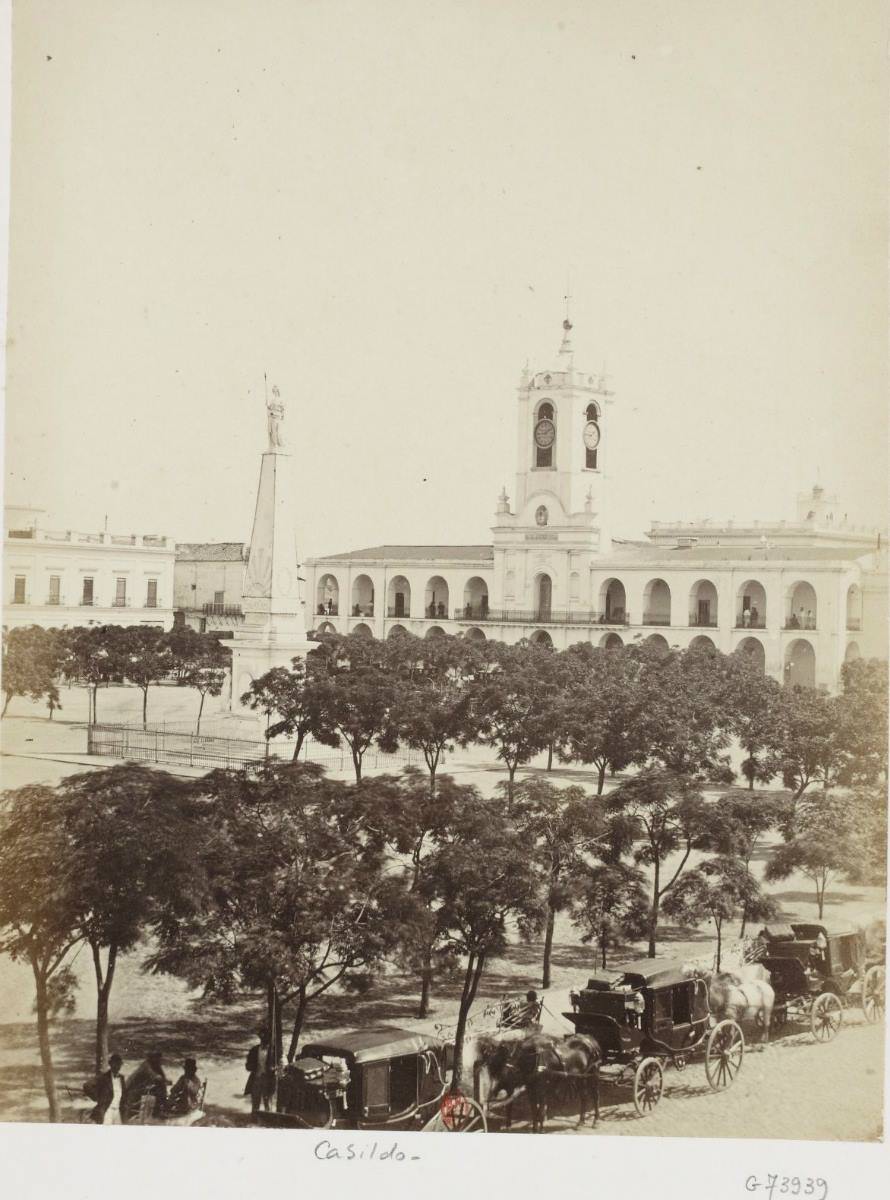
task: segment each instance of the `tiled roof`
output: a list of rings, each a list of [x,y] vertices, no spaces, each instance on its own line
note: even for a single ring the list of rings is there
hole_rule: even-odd
[[[220,543],[177,543],[175,554],[176,561],[243,561],[246,547],[243,543],[224,542]]]
[[[489,545],[382,545],[374,547],[326,556],[320,561],[360,560],[365,561],[461,561],[465,560],[482,561],[493,561],[493,547]]]

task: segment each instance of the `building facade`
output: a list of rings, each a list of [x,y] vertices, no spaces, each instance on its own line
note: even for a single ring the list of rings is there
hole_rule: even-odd
[[[711,645],[724,652],[746,651],[779,681],[837,689],[844,662],[855,657],[887,657],[887,567],[885,542],[877,532],[852,527],[835,499],[818,486],[798,498],[797,519],[750,525],[654,522],[645,542],[611,537],[606,469],[609,453],[609,411],[613,398],[604,378],[576,369],[567,319],[555,370],[522,373],[517,398],[517,472],[512,503],[504,489],[498,499],[491,546],[380,546],[307,561],[307,624],[316,631],[361,632],[383,638],[403,629],[420,636],[448,633],[513,642],[525,638],[562,648],[579,641],[612,648],[644,638],[665,646]]]
[[[173,620],[173,582],[174,548],[172,540],[160,535],[86,533],[70,530],[56,531],[43,528],[43,510],[11,507],[5,510],[4,565],[4,627],[9,628],[31,625],[58,628],[108,624],[171,627]]]
[[[176,545],[173,586],[173,604],[176,622],[189,625],[200,632],[226,632],[232,630],[243,622],[242,595],[247,548],[244,543],[235,542],[217,543],[181,543]]]

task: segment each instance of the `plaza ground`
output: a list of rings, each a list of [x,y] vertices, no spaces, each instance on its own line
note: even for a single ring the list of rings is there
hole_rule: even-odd
[[[884,1029],[866,1025],[857,1011],[849,1011],[841,1035],[830,1045],[814,1045],[807,1032],[788,1034],[765,1049],[751,1046],[738,1082],[725,1094],[710,1094],[701,1064],[693,1063],[682,1073],[668,1071],[663,1104],[646,1121],[637,1120],[627,1096],[603,1089],[603,1116],[596,1134],[873,1140],[881,1136]],[[179,980],[143,973],[144,947],[120,960],[111,1001],[112,1043],[132,1070],[151,1046],[162,1049],[171,1074],[187,1053],[198,1058],[202,1075],[208,1077],[207,1110],[213,1122],[239,1124],[246,1122],[244,1056],[264,1009],[260,996],[245,995],[229,1006],[206,1004]],[[62,693],[63,711],[50,723],[40,708],[16,699],[2,725],[4,788],[35,782],[53,783],[70,773],[111,763],[86,755],[86,693],[79,688]],[[0,1120],[46,1120],[46,1109],[32,1011],[32,981],[29,971],[0,956]],[[328,994],[308,1016],[304,1039],[380,1024],[446,1034],[456,1019],[459,984],[439,984],[428,1020],[416,1019],[417,981],[388,971],[366,996]],[[80,983],[74,1014],[53,1026],[53,1049],[66,1115],[75,1120],[82,1103],[67,1099],[66,1086],[76,1093],[92,1071],[94,983],[89,955],[81,951],[72,962]],[[561,1034],[570,1028],[560,1014],[568,1008],[568,990],[584,984],[596,957],[566,917],[557,921],[553,958],[553,985],[545,994],[545,1029]],[[539,985],[542,944],[513,940],[506,955],[488,965],[474,1011],[479,1014],[487,1001]],[[882,890],[838,883],[829,890],[824,919],[866,924],[885,913]],[[149,722],[184,729],[197,713],[197,696],[184,688],[155,688],[149,698]],[[489,792],[505,775],[491,753],[474,747],[449,759],[447,769],[459,780]],[[712,953],[711,932],[663,925],[658,952],[685,960]],[[99,720],[141,721],[141,694],[133,688],[100,689]],[[794,875],[773,889],[788,919],[816,919],[811,885]],[[257,717],[229,719],[220,701],[211,702],[202,731],[257,738],[263,733]],[[595,791],[593,772],[561,766],[546,776],[559,785],[577,783]],[[549,1131],[575,1132],[575,1118],[557,1114],[548,1121]],[[615,961],[645,952],[639,946],[625,950]],[[753,869],[760,870],[770,848],[760,850]],[[530,769],[545,776],[543,759]],[[351,771],[331,773],[349,779]],[[522,1112],[515,1128],[524,1129]]]

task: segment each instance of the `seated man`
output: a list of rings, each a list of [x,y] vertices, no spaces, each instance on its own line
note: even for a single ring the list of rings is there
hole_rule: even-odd
[[[170,1092],[166,1108],[167,1113],[171,1115],[183,1115],[198,1109],[201,1101],[202,1083],[197,1074],[197,1064],[195,1058],[186,1058],[183,1065],[183,1073],[174,1085]]]
[[[168,1081],[163,1070],[161,1053],[157,1051],[150,1052],[143,1062],[126,1081],[124,1101],[128,1120],[139,1117],[143,1096],[150,1095],[155,1099],[154,1112],[161,1113],[166,1102]]]

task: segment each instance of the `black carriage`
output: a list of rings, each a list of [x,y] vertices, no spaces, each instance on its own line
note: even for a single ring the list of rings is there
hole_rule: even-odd
[[[683,1070],[691,1058],[703,1058],[708,1084],[714,1092],[728,1089],[740,1069],[744,1053],[744,1036],[738,1024],[733,1020],[713,1021],[709,1006],[708,988],[702,979],[689,978],[678,963],[671,960],[643,959],[611,972],[596,972],[583,990],[569,994],[574,1010],[563,1015],[574,1024],[576,1032],[594,1037],[602,1049],[601,1079],[619,1087],[631,1087],[635,1109],[643,1117],[659,1103],[663,1092],[665,1066]]]
[[[868,953],[864,934],[852,929],[832,929],[821,924],[792,923],[787,925],[769,925],[758,934],[758,959],[769,972],[776,999],[773,1021],[778,1030],[789,1022],[808,1023],[815,1039],[823,1043],[832,1040],[841,1030],[844,1008],[860,1006],[867,1021],[873,1023],[883,1019],[885,1002],[885,971],[881,961]]]
[[[400,1028],[380,1028],[353,1032],[306,1044],[297,1058],[282,1070],[278,1081],[276,1111],[256,1115],[261,1124],[303,1128],[324,1128],[384,1130],[454,1130],[471,1127],[482,1119],[479,1107],[466,1097],[448,1097],[446,1081],[447,1044],[440,1039]]]

